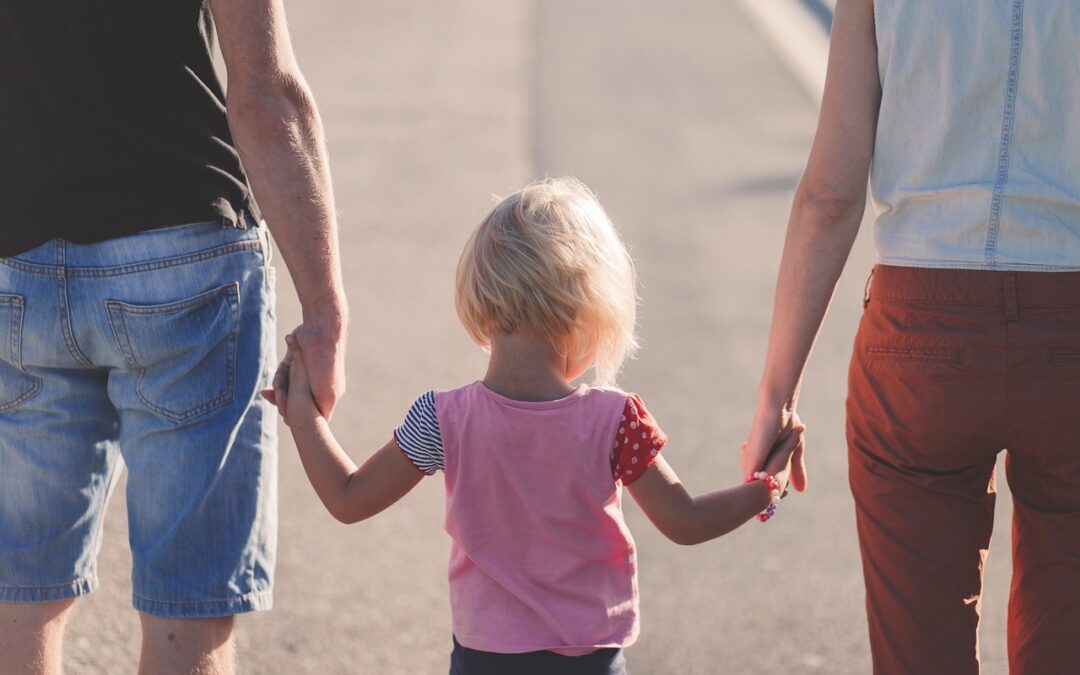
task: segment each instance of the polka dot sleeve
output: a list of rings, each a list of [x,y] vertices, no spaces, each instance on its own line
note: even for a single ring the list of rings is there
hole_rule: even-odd
[[[639,478],[654,461],[668,439],[636,394],[630,394],[627,398],[611,456],[611,466],[614,478],[622,481],[624,485],[629,485]]]

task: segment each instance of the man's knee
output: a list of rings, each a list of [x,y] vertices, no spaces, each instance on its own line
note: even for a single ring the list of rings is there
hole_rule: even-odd
[[[41,603],[8,603],[0,602],[0,641],[18,635],[25,639],[34,635],[61,629],[69,614],[75,600],[69,599],[60,601]]]
[[[172,642],[181,637],[189,637],[209,640],[220,639],[229,639],[233,631],[235,620],[233,616],[188,619],[159,617],[139,613],[144,634],[164,634],[167,640],[169,635],[173,636]]]

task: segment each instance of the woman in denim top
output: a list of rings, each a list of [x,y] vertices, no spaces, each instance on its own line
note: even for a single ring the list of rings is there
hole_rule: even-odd
[[[847,428],[850,473],[867,591],[867,609],[875,673],[964,674],[979,671],[977,639],[983,567],[992,529],[996,454],[1007,451],[1007,476],[1014,497],[1013,576],[1009,606],[1008,651],[1012,673],[1075,672],[1080,666],[1080,456],[1074,433],[1080,397],[1080,103],[1080,4],[1074,0],[918,2],[914,0],[838,0],[833,27],[831,54],[819,126],[804,176],[795,194],[777,287],[772,328],[759,403],[742,461],[746,470],[756,469],[791,424],[803,368],[864,214],[867,177],[875,212],[874,237],[878,253],[850,366]],[[806,488],[801,465],[792,477],[797,488]]]

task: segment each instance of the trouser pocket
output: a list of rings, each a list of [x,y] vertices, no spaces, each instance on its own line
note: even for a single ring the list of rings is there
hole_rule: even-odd
[[[157,415],[176,423],[188,422],[231,402],[235,394],[235,375],[237,340],[239,329],[239,283],[232,282],[183,300],[154,305],[134,304],[113,300],[106,302],[110,323],[120,351],[128,367],[136,374],[135,391],[141,403]]]
[[[41,380],[23,371],[21,354],[22,340],[22,329],[25,301],[22,296],[10,294],[0,294],[0,413],[13,409],[33,397],[40,390]]]

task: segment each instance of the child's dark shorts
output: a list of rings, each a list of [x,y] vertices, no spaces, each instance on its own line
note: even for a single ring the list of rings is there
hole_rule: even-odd
[[[572,657],[548,651],[538,651],[515,654],[496,653],[474,650],[460,645],[455,636],[449,675],[627,675],[625,657],[622,649],[614,648],[601,649],[587,655]]]

